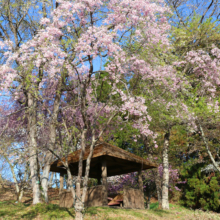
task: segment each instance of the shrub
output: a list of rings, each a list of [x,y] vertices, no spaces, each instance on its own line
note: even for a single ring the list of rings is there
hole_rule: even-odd
[[[186,206],[191,208],[196,209],[200,208],[204,210],[212,210],[217,211],[219,208],[220,203],[219,202],[219,192],[220,188],[219,183],[220,177],[219,173],[215,172],[206,173],[200,171],[208,164],[202,163],[197,163],[195,159],[193,159],[183,164],[180,174],[180,177],[182,181],[186,181],[185,185],[180,182],[178,187],[182,189],[182,194],[181,198],[180,203]]]

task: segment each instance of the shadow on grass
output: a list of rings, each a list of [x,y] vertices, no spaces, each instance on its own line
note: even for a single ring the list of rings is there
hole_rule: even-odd
[[[61,208],[57,205],[53,204],[44,205],[46,204],[38,204],[34,206],[32,206],[32,207],[29,211],[25,213],[21,216],[22,218],[31,219],[36,218],[39,214],[43,214],[45,216],[49,219],[55,218],[57,219],[66,217],[70,217],[74,218],[75,217],[74,215],[69,209],[65,208]]]
[[[70,212],[68,208],[66,208],[66,210],[71,217],[75,218],[75,216]]]
[[[59,219],[70,218],[74,219],[75,213],[73,208],[67,209],[69,208],[60,208],[59,205],[53,204],[41,204],[33,205],[21,203],[15,203],[15,201],[8,201],[6,202],[0,202],[0,218],[15,219],[33,219],[37,217],[43,217],[43,219]],[[107,207],[89,207],[86,211],[86,215],[91,217],[96,216],[101,213],[107,219],[109,213],[117,215],[130,215],[134,217],[139,217],[143,219],[144,216],[153,214],[162,217],[171,214],[169,211],[158,209],[158,203],[151,203],[150,210],[146,210],[146,212],[142,210],[139,211],[135,209],[127,209],[119,208],[115,209]]]
[[[96,215],[98,212],[97,207],[90,207],[86,210],[86,214],[92,215]]]
[[[161,217],[165,215],[163,214],[170,214],[170,212],[165,210],[159,209],[159,204],[157,201],[156,203],[152,203],[150,204],[150,208],[149,212],[153,212],[156,216],[157,215]]]
[[[100,213],[103,213],[101,214],[106,215],[105,218],[106,219],[109,214],[114,214],[120,216],[120,215],[124,216],[128,216],[133,217],[144,219],[147,213],[143,212],[143,210],[135,209],[126,208],[114,207],[91,207],[86,211],[87,215],[92,216],[94,216]],[[157,211],[157,215],[161,215],[165,213],[167,212],[160,210],[158,213]],[[124,217],[119,217],[116,219],[124,219]],[[145,210],[146,212],[148,211],[146,210]],[[155,212],[154,210],[153,212]],[[161,211],[161,214],[160,213]]]
[[[44,216],[44,219],[61,219],[66,217],[70,217],[74,219],[74,209],[61,208],[57,205],[53,204],[38,204],[33,206],[33,205],[21,203],[16,203],[13,201],[7,201],[3,202],[0,202],[0,218],[13,219],[33,219],[40,215]]]
[[[5,201],[0,203],[0,217],[6,216],[13,217],[17,214],[16,213],[24,209],[25,209],[25,208],[22,203],[15,203],[15,201]]]
[[[154,214],[159,216],[162,217],[166,214],[168,214],[166,215],[170,214],[170,212],[160,209],[155,209],[153,210],[152,210]]]

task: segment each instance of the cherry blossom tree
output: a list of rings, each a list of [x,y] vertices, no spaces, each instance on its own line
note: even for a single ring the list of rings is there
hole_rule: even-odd
[[[38,21],[43,17],[47,17],[51,10],[53,10],[57,5],[56,1],[38,1],[40,0],[32,1],[16,1],[8,1],[2,0],[0,3],[0,18],[1,22],[0,27],[0,36],[1,40],[10,44],[10,50],[17,51],[23,43],[33,38],[37,33],[37,32],[42,26]],[[27,86],[27,82],[25,82],[25,78],[17,77],[19,84],[19,88],[15,90],[15,86],[8,87],[7,94],[5,90],[0,93],[1,97],[7,97],[10,99],[10,103],[7,107],[5,103],[1,102],[1,108],[4,109],[4,115],[5,119],[10,118],[6,124],[1,118],[1,126],[4,131],[5,129],[5,125],[8,124],[11,126],[7,126],[10,131],[12,136],[14,135],[18,138],[15,140],[21,143],[27,142],[27,134],[25,138],[24,135],[27,131],[27,118],[24,120],[19,120],[24,118],[27,112],[28,98],[27,91],[25,91],[24,87]],[[5,53],[7,49],[4,46],[4,50],[0,50],[1,62],[3,65],[5,62]],[[15,60],[14,67],[18,67],[19,63]],[[20,131],[16,133],[18,127],[20,127]],[[5,78],[3,83],[7,82],[7,79]],[[37,152],[34,156],[38,157]],[[39,180],[34,181],[39,183]],[[35,200],[39,202],[39,199]],[[10,106],[11,109],[7,108]],[[38,192],[38,197],[40,194]],[[20,135],[20,139],[18,139]],[[32,141],[34,140],[32,137]]]
[[[158,0],[154,3],[148,0],[122,1],[113,0],[109,1],[70,1],[58,0],[59,5],[53,12],[50,18],[42,18],[41,23],[44,27],[34,38],[24,43],[16,52],[12,48],[13,42],[1,43],[2,48],[8,51],[4,54],[5,62],[1,67],[1,89],[7,90],[13,85],[17,100],[23,100],[26,105],[26,114],[30,161],[30,166],[34,196],[34,204],[39,203],[39,188],[37,176],[37,161],[38,147],[37,138],[39,113],[47,108],[48,113],[52,109],[50,120],[49,143],[48,147],[52,152],[56,134],[56,125],[60,109],[66,121],[72,121],[76,129],[75,131],[79,137],[81,149],[76,186],[76,192],[72,190],[74,199],[76,195],[76,219],[83,219],[84,205],[92,153],[97,141],[116,116],[119,121],[123,113],[126,117],[135,116],[132,124],[143,136],[150,136],[154,139],[155,135],[149,128],[149,122],[151,118],[148,113],[144,98],[131,93],[131,88],[128,83],[128,79],[138,76],[138,80],[152,80],[158,85],[169,86],[169,78],[175,81],[175,75],[169,68],[153,65],[155,58],[148,62],[144,61],[136,52],[139,48],[132,47],[134,41],[138,41],[142,48],[151,48],[155,45],[168,46],[167,32],[169,25],[165,17],[165,13],[168,9],[162,0]],[[99,101],[103,81],[111,85],[107,98],[104,103]],[[82,192],[80,186],[82,181],[83,163],[84,152],[87,145],[90,145],[90,153],[86,162],[85,173]],[[95,63],[98,59],[101,68],[96,68]],[[49,162],[44,177],[48,175]],[[129,46],[133,53],[127,53]],[[102,78],[104,70],[108,73]]]
[[[188,107],[194,116],[197,126],[193,131],[199,132],[211,161],[218,171],[220,170],[210,150],[208,141],[205,136],[203,129],[203,124],[212,123],[212,124],[219,121],[219,97],[218,93],[220,82],[219,55],[220,49],[213,45],[209,53],[207,51],[200,49],[193,51],[188,52],[183,61],[178,63],[179,67],[184,68],[183,70],[187,77],[189,82],[188,87],[184,92],[186,99],[186,103]]]

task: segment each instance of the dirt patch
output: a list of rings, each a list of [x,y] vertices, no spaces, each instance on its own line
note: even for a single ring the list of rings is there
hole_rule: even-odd
[[[154,203],[158,202],[158,199],[154,197],[153,196],[150,200],[150,203]]]

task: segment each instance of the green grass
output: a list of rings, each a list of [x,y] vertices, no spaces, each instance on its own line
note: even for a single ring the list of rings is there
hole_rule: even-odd
[[[220,215],[217,213],[211,213],[207,212],[197,211],[190,210],[178,205],[174,205],[170,204],[170,210],[162,210],[158,209],[158,203],[152,203],[149,210],[122,209],[120,208],[98,207],[91,207],[86,210],[85,219],[86,220],[94,219],[99,220],[130,220],[128,219],[135,220],[143,219],[146,220],[172,220],[176,219],[189,220],[204,220],[208,219],[213,220],[220,220]],[[5,202],[0,202],[0,220],[19,219],[25,219],[32,220],[30,219],[47,220],[60,219],[65,220],[74,219],[75,214],[73,208],[61,208],[57,205],[53,204],[45,205],[47,204],[39,204],[35,206],[21,203],[15,203],[15,201],[9,201]]]
[[[33,219],[39,216],[43,219],[47,220],[48,219],[73,219],[74,217],[74,211],[73,207],[72,209],[61,208],[57,205],[51,204],[48,205],[44,204],[38,204],[34,206],[21,203],[16,203],[13,201],[9,201],[11,202],[1,202],[0,205],[0,217],[3,219]]]
[[[151,203],[150,205],[150,209],[154,209],[153,210],[158,208],[159,204],[158,202],[154,203]]]

